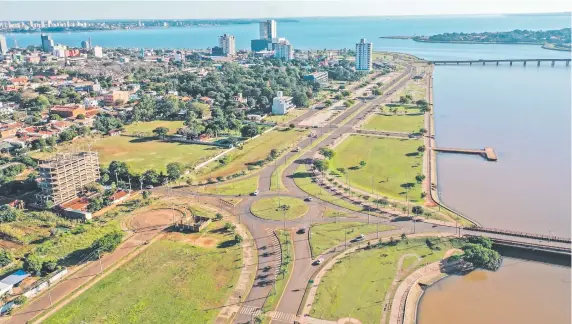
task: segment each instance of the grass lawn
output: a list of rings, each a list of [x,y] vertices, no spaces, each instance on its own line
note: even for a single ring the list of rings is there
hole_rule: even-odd
[[[99,154],[99,162],[103,165],[107,165],[114,160],[126,162],[132,171],[143,172],[149,169],[154,169],[160,171],[166,171],[166,165],[172,162],[179,162],[185,165],[195,165],[208,159],[222,152],[222,149],[212,146],[193,144],[163,142],[158,140],[142,138],[135,138],[123,136],[109,136],[92,140],[92,150],[96,150]],[[71,145],[58,146],[58,152],[63,152],[81,149],[86,150],[89,142],[88,139],[81,139]],[[35,154],[31,157],[38,158],[45,158],[49,156],[45,155]]]
[[[249,165],[256,167],[255,164],[264,161],[269,155],[271,150],[275,149],[280,152],[292,147],[295,142],[307,135],[308,131],[304,130],[285,128],[287,129],[274,130],[267,132],[252,140],[245,143],[242,149],[235,149],[229,153],[231,161],[225,165],[214,162],[199,171],[199,180],[205,180],[209,178],[215,178],[221,176],[225,177],[247,169]]]
[[[402,265],[401,270],[404,271],[408,269],[414,264],[418,262],[418,258],[415,256],[407,256],[403,261]]]
[[[216,185],[211,185],[207,186],[199,187],[199,191],[205,193],[225,195],[247,195],[257,190],[259,177],[257,176],[252,176],[235,182],[223,183]]]
[[[374,192],[396,199],[405,201],[406,190],[402,185],[409,184],[415,185],[408,190],[409,202],[421,201],[420,195],[422,190],[421,185],[416,183],[415,176],[422,173],[422,155],[417,153],[417,148],[423,144],[422,140],[399,139],[357,135],[351,135],[335,148],[336,153],[330,164],[330,169],[345,168],[351,186],[371,193],[373,183]],[[366,166],[360,168],[360,161],[366,161]]]
[[[357,217],[351,213],[332,209],[327,207],[323,214],[323,217]]]
[[[251,206],[251,212],[255,215],[261,218],[275,220],[292,219],[303,216],[309,209],[308,205],[301,199],[293,197],[281,196],[283,197],[273,197],[263,198],[254,202]],[[283,208],[279,208],[279,203],[281,207],[285,205],[289,207],[284,214]]]
[[[165,127],[169,129],[169,134],[174,134],[179,128],[183,127],[183,121],[167,121],[157,120],[155,121],[145,122],[141,122],[130,124],[125,126],[125,131],[128,133],[148,133],[152,134],[153,130],[159,127]]]
[[[225,248],[203,248],[176,241],[160,240],[150,246],[138,256],[113,272],[79,296],[45,321],[45,323],[164,323],[212,323],[226,300],[234,288],[241,269],[241,249],[236,246]]]
[[[335,223],[330,223],[314,225],[311,228],[311,241],[310,239],[312,256],[316,257],[330,248],[342,243],[347,239],[348,246],[350,245],[349,241],[360,234],[364,234],[364,235],[377,232],[378,227],[380,232],[394,229],[396,227],[380,224],[379,227],[375,224],[370,224],[358,222],[333,222]]]
[[[293,260],[295,260],[294,251],[292,244],[291,236],[289,231],[278,230],[277,233],[281,244],[282,250],[282,254],[284,259],[283,266],[284,274],[280,273],[279,272],[275,286],[276,294],[272,294],[267,298],[264,309],[265,312],[272,311],[278,306],[278,302],[283,293],[292,271],[294,264]]]
[[[363,211],[361,206],[352,204],[344,200],[339,196],[335,196],[312,181],[311,172],[307,171],[303,165],[299,165],[296,170],[294,175],[293,175],[295,183],[298,187],[310,195],[316,197],[320,199],[347,209],[355,211]]]
[[[450,241],[444,241],[435,245],[440,249],[429,249],[424,239],[410,239],[406,242],[401,241],[392,246],[386,244],[381,248],[374,248],[357,252],[335,264],[322,280],[317,292],[313,307],[309,315],[316,318],[334,320],[349,316],[359,319],[363,323],[379,323],[381,318],[383,303],[385,296],[395,277],[398,260],[404,254],[416,254],[422,258],[419,265],[440,260],[446,251],[454,245]]]
[[[424,115],[418,112],[412,112],[410,108],[407,115],[387,115],[375,113],[373,116],[369,117],[368,121],[361,128],[366,130],[385,131],[405,132],[416,133],[423,127]]]
[[[284,123],[288,122],[293,119],[300,116],[309,111],[310,110],[304,109],[290,109],[286,115],[274,115],[265,117],[263,121],[268,122],[280,123]]]

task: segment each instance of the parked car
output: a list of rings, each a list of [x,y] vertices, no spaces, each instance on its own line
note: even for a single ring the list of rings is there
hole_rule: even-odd
[[[259,193],[259,191],[257,190],[251,193],[253,194],[250,195],[254,196],[257,196]]]
[[[353,243],[358,242],[364,240],[365,236],[362,234],[361,234],[355,238],[349,242]]]
[[[304,200],[309,202],[313,200],[313,197],[309,196],[305,198],[306,199]]]
[[[304,228],[300,228],[297,230],[297,234],[302,234],[306,233],[306,229]]]
[[[293,150],[293,152],[299,152],[300,150],[300,148],[299,147],[295,147]]]
[[[147,189],[153,189],[154,188],[153,185],[148,185],[144,188]]]
[[[322,264],[324,260],[320,258],[320,259],[315,260],[313,263],[313,265],[318,265]]]

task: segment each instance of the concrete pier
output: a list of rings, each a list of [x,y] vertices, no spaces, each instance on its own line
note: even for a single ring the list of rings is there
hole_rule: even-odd
[[[489,161],[497,161],[497,156],[493,148],[487,147],[483,149],[469,149],[447,148],[438,148],[436,147],[432,149],[437,152],[451,153],[466,154],[477,154],[482,156],[488,160]]]

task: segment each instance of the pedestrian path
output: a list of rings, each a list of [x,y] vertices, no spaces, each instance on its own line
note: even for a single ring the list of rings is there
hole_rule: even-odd
[[[268,314],[272,318],[272,322],[295,323],[293,322],[297,319],[295,314],[286,313],[277,311],[273,311]]]
[[[249,315],[254,316],[252,317],[259,316],[261,313],[261,309],[253,306],[242,306],[239,312],[240,314]]]

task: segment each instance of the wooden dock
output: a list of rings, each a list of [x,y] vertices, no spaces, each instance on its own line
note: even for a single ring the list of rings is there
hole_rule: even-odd
[[[493,148],[487,147],[483,149],[469,149],[447,148],[438,148],[436,147],[432,149],[437,152],[451,153],[466,154],[475,154],[483,156],[485,158],[489,161],[497,161],[497,156]]]

